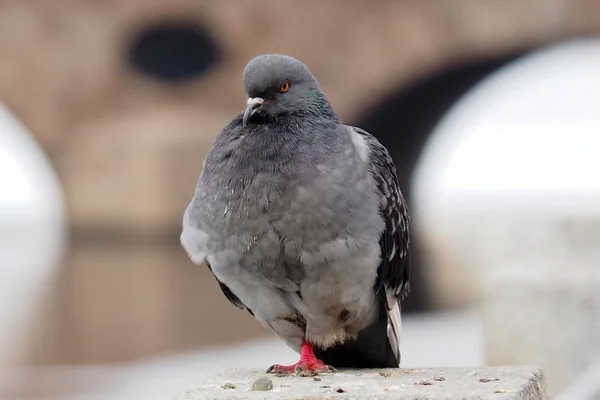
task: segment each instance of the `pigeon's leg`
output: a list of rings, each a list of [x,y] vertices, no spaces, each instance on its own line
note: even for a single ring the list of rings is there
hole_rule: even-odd
[[[283,374],[290,374],[297,373],[303,376],[313,376],[322,372],[335,372],[334,368],[324,363],[315,356],[312,345],[307,342],[303,342],[301,346],[300,359],[297,363],[290,365],[282,365],[276,364],[270,367],[267,371],[267,373]]]

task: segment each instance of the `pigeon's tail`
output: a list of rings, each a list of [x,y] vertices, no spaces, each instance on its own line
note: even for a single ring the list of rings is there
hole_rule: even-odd
[[[396,296],[390,293],[387,297],[387,314],[388,320],[387,329],[387,333],[390,344],[395,356],[398,366],[401,362],[400,342],[402,326],[401,313],[401,306],[400,302]]]
[[[339,368],[395,368],[399,367],[399,360],[400,354],[398,349],[399,339],[399,330],[392,328],[394,335],[388,335],[388,325],[392,319],[388,317],[388,312],[384,301],[379,301],[379,311],[377,319],[369,326],[361,331],[356,340],[337,345],[326,349],[314,348],[315,355],[326,364]],[[399,307],[397,310],[398,322],[400,322],[399,315]]]

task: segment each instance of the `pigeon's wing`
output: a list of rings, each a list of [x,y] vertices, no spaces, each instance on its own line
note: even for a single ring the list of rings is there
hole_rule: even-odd
[[[200,217],[194,206],[194,199],[185,211],[183,219],[183,228],[180,239],[182,246],[190,258],[194,263],[199,265],[203,263],[207,265],[209,269],[218,283],[225,297],[234,305],[242,309],[247,309],[253,315],[252,311],[245,306],[241,301],[230,289],[227,285],[222,282],[215,276],[211,266],[207,260],[206,245],[209,235],[200,229],[197,222]]]
[[[399,362],[399,345],[401,322],[400,313],[401,309],[400,302],[410,291],[410,281],[409,217],[407,205],[398,184],[395,166],[391,157],[386,149],[376,138],[360,128],[353,127],[354,131],[362,136],[368,148],[368,164],[377,185],[380,196],[380,211],[385,223],[385,228],[380,237],[381,261],[378,271],[377,288],[387,306],[389,319],[388,334],[393,348],[398,351],[397,358]]]
[[[229,289],[229,287],[219,280],[213,273],[213,275],[217,281],[223,293],[228,300],[237,307],[242,309],[246,309],[251,315],[254,315],[252,311],[242,303],[240,299]],[[205,262],[212,274],[212,269],[209,263],[206,260]]]
[[[368,159],[369,167],[377,184],[380,196],[380,211],[385,221],[385,227],[380,239],[381,255],[382,259],[378,273],[378,284],[402,299],[409,292],[410,264],[409,237],[409,219],[407,205],[398,184],[395,166],[386,148],[374,137],[360,128],[352,128],[363,137],[368,147]]]

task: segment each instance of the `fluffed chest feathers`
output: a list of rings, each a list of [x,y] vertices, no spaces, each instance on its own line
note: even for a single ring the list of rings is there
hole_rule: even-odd
[[[231,138],[218,139],[207,161],[197,194],[199,203],[205,203],[205,221],[210,227],[209,231],[218,232],[217,247],[230,248],[235,240],[247,252],[261,241],[266,245],[287,244],[287,248],[295,248],[299,251],[309,249],[323,243],[350,236],[360,238],[378,236],[380,231],[377,223],[379,210],[371,206],[378,201],[374,182],[348,137],[341,135],[307,137],[293,134],[281,137],[268,130],[255,134],[235,135]]]
[[[344,229],[344,223],[352,213],[348,210],[344,201],[340,201],[343,192],[353,191],[344,186],[343,181],[327,175],[320,166],[308,167],[298,166],[294,169],[302,175],[281,173],[277,171],[257,171],[252,174],[246,173],[242,175],[231,171],[233,178],[219,188],[209,186],[202,189],[201,197],[206,201],[198,200],[206,205],[206,219],[213,229],[232,235],[258,237],[270,230],[274,230],[289,239],[304,241],[305,237],[317,239],[316,234],[321,231],[333,231],[337,229]]]

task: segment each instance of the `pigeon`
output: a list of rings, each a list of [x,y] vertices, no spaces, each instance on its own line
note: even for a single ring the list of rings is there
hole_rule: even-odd
[[[227,124],[213,142],[204,162],[193,198],[184,212],[181,244],[194,264],[207,264],[227,299],[236,306],[246,310],[300,355],[299,361],[291,365],[273,364],[266,372],[280,374],[316,374],[344,368],[398,368],[400,364],[401,302],[410,290],[409,218],[407,205],[398,186],[395,166],[386,148],[373,136],[360,128],[344,125],[321,89],[319,83],[305,64],[289,55],[267,54],[253,58],[243,70],[243,86],[247,97],[246,108]]]

